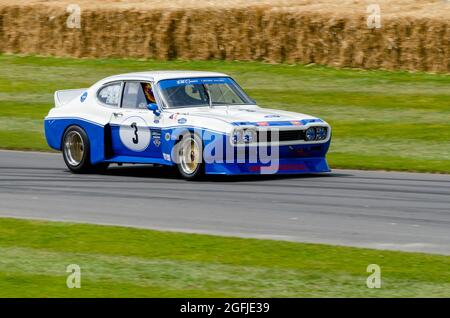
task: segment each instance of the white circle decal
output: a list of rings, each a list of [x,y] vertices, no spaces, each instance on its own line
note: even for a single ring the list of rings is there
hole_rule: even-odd
[[[131,150],[139,152],[143,151],[147,148],[150,143],[151,136],[149,128],[145,120],[140,117],[134,116],[126,119],[121,123],[119,132],[120,138],[125,147]]]

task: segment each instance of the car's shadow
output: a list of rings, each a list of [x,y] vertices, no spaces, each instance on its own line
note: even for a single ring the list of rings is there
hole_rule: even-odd
[[[329,172],[331,173],[300,174],[249,175],[205,175],[201,178],[191,182],[244,182],[251,182],[288,179],[312,179],[319,178],[342,177],[351,176],[351,174],[339,173]],[[102,175],[119,176],[142,178],[167,179],[182,180],[174,167],[145,165],[125,165],[123,166],[112,166],[105,171],[101,173]]]

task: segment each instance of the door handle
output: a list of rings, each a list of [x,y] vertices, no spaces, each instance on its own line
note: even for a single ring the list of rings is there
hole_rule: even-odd
[[[115,117],[119,117],[123,116],[123,113],[117,112],[113,112],[113,114]]]

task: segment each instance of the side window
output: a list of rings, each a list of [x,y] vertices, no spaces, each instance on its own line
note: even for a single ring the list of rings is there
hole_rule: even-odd
[[[110,106],[118,106],[119,104],[121,89],[121,83],[115,83],[104,87],[98,92],[98,100],[103,103]]]
[[[153,94],[152,83],[128,82],[125,85],[123,97],[122,102],[122,108],[141,109],[146,109],[149,103],[157,103]]]

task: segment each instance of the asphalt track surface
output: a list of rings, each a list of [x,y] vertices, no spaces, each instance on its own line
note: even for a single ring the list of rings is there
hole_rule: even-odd
[[[179,179],[170,169],[150,166],[135,166],[111,167],[105,174],[89,175],[74,175],[67,170],[60,154],[28,152],[0,151],[0,217],[28,218],[130,226],[163,230],[331,244],[395,250],[417,251],[450,255],[450,175],[336,170],[329,174],[308,176],[268,177],[216,177],[197,182],[190,182]]]

